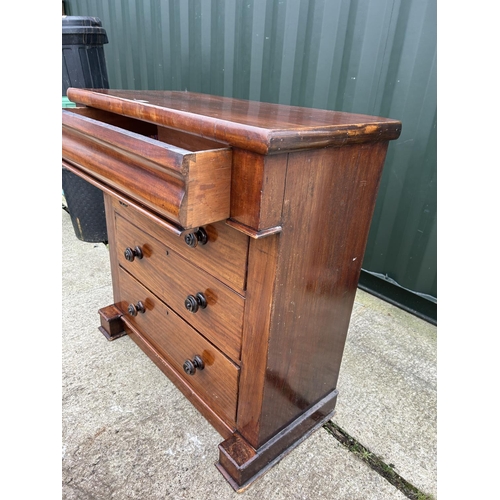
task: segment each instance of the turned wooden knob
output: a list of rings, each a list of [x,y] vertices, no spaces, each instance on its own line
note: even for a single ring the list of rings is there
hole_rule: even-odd
[[[186,374],[190,375],[194,375],[196,371],[196,369],[202,370],[204,369],[204,365],[203,361],[199,355],[195,355],[197,356],[194,356],[193,360],[186,360],[183,365],[183,368]]]
[[[207,307],[207,302],[206,298],[203,293],[199,292],[194,296],[189,294],[185,301],[185,305],[186,309],[192,313],[196,313],[201,307],[203,309]]]
[[[128,312],[131,316],[135,316],[139,313],[137,312],[143,313],[145,312],[145,308],[143,303],[140,301],[136,304],[130,304],[128,307]]]
[[[126,260],[132,262],[137,256],[138,260],[143,258],[143,254],[141,248],[138,246],[134,247],[136,248],[127,247],[124,252],[124,257],[125,255]]]
[[[197,246],[198,244],[202,245],[206,244],[208,240],[208,236],[204,228],[200,228],[196,231],[185,235],[185,241],[187,245],[193,248]]]

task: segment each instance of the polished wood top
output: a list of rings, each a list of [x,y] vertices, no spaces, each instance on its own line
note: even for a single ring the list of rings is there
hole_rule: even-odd
[[[149,91],[69,88],[67,94],[69,99],[74,102],[164,126],[171,127],[237,147],[263,154],[347,144],[398,139],[401,132],[401,122],[392,119],[356,114],[243,100],[197,93],[177,91]]]

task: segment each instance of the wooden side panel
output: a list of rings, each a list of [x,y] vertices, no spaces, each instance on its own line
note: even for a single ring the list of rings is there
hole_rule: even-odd
[[[215,222],[227,219],[230,214],[230,202],[231,194],[230,190],[231,180],[232,150],[213,150],[189,156],[189,176],[186,180],[186,191],[181,210],[181,217],[182,225],[187,228],[194,228],[211,222]]]
[[[263,156],[252,152],[235,149],[233,153],[233,170],[231,184],[231,218],[257,231],[277,226],[281,224],[281,211],[285,184],[287,155]]]
[[[270,324],[269,342],[263,399],[257,442],[259,446],[316,402],[335,389],[359,276],[387,147],[387,143],[372,143],[290,154],[283,211],[283,231],[280,236],[274,302]]]
[[[280,235],[272,235],[262,239],[250,239],[247,284],[248,282],[243,329],[239,402],[237,422],[238,430],[252,446],[256,447],[258,442],[262,407],[262,401],[265,379],[269,333],[276,268],[278,246]]]

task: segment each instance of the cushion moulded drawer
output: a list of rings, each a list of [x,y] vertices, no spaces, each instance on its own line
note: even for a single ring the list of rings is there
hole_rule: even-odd
[[[69,110],[63,110],[62,156],[65,161],[109,188],[127,196],[177,224],[182,229],[189,229],[229,218],[232,152],[230,148],[223,148],[198,151],[192,151],[163,142]]]

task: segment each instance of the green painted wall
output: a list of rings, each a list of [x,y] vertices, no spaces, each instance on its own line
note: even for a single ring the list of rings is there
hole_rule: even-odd
[[[401,120],[404,126],[400,138],[390,145],[363,266],[368,272],[375,273],[433,301],[437,298],[436,265],[436,0],[227,0],[68,0],[66,4],[69,15],[88,15],[100,17],[110,42],[104,47],[111,88],[187,90],[264,101],[384,116]]]

